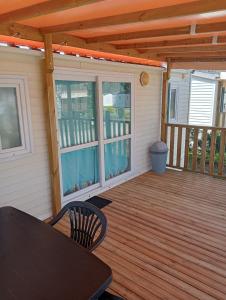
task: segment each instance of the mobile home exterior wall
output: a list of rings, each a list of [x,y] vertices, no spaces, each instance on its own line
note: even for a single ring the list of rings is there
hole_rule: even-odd
[[[31,114],[31,137],[33,141],[33,149],[31,153],[19,158],[6,161],[0,161],[0,206],[11,205],[27,212],[41,219],[45,219],[51,215],[51,192],[48,150],[46,127],[45,90],[43,55],[41,52],[36,51],[8,48],[0,48],[0,74],[24,75],[27,79]],[[66,56],[54,55],[55,67],[69,68],[79,70],[94,70],[104,72],[125,73],[129,73],[133,75],[135,80],[135,125],[134,160],[135,160],[133,177],[147,171],[151,168],[149,150],[152,143],[160,139],[160,122],[162,70],[158,68],[93,60]],[[150,84],[145,87],[140,86],[139,77],[142,71],[148,72],[150,76]]]

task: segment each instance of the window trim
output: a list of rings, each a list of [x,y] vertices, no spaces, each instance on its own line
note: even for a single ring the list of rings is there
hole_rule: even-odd
[[[177,87],[173,87],[170,85],[169,89],[169,93],[168,110],[168,121],[169,123],[173,123],[177,122],[178,105],[178,92],[179,88]],[[170,117],[171,99],[172,101],[172,91],[175,90],[175,117],[173,118]]]
[[[21,141],[21,146],[16,147],[8,149],[0,149],[0,162],[3,161],[13,160],[21,157],[27,154],[32,152],[31,126],[30,113],[30,109],[28,89],[27,81],[26,77],[18,75],[0,75],[0,87],[11,87],[16,89],[16,96],[17,108],[18,112],[19,126]]]

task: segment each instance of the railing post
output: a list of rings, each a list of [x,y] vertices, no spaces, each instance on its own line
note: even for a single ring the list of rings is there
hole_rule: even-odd
[[[219,176],[223,176],[224,170],[224,158],[225,148],[226,134],[226,130],[222,129],[221,128],[221,133],[220,146],[219,159],[218,170],[218,174]]]
[[[212,129],[211,138],[210,154],[209,165],[209,175],[212,176],[214,175],[215,171],[214,169],[215,165],[215,158],[216,142],[216,129]]]
[[[47,113],[48,135],[49,152],[50,164],[50,168],[52,188],[52,206],[54,215],[60,210],[61,206],[61,195],[60,186],[59,163],[58,149],[57,130],[56,119],[55,102],[54,89],[53,76],[54,66],[52,48],[52,36],[53,35],[49,34],[44,35],[45,55],[45,68],[46,90],[46,98],[48,114]]]

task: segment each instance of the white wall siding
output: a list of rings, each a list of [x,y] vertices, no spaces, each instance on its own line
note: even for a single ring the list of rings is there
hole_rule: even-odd
[[[216,81],[198,77],[194,76],[192,76],[191,87],[190,107],[189,116],[189,124],[198,125],[208,126],[212,126],[213,124],[214,105],[216,94]]]
[[[11,161],[0,163],[0,206],[9,205],[14,206],[40,218],[45,218],[51,215],[51,193],[48,151],[46,129],[44,104],[45,98],[44,92],[43,65],[43,54],[35,51],[28,51],[17,49],[5,48],[0,50],[0,74],[19,74],[27,77],[30,98],[33,145],[33,153],[27,156]],[[70,68],[78,70],[96,70],[99,72],[113,72],[133,74],[135,79],[135,122],[134,167],[134,176],[147,171],[151,168],[149,150],[152,143],[160,139],[160,121],[161,99],[161,87],[162,73],[161,69],[135,65],[114,63],[64,56],[55,55],[55,65],[58,67]],[[147,71],[150,75],[150,83],[145,87],[141,87],[139,80],[139,76],[142,71]]]
[[[9,74],[15,75],[16,74],[25,76],[28,82],[29,98],[31,114],[33,149],[32,153],[10,161],[0,162],[0,206],[10,205],[42,218],[49,216],[51,212],[50,189],[49,164],[47,143],[46,128],[44,110],[44,89],[42,71],[42,60],[41,56],[22,54],[18,48],[13,51],[6,50],[0,52],[0,74],[4,75]]]
[[[170,85],[171,89],[177,89],[177,108],[176,115],[177,115],[175,123],[186,124],[188,123],[189,108],[190,92],[190,71],[180,70],[172,70],[171,73],[170,81]]]

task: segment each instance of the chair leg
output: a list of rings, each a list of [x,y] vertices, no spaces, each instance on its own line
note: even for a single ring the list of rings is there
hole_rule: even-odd
[[[124,300],[123,298],[112,294],[106,291],[97,299],[100,300]]]

